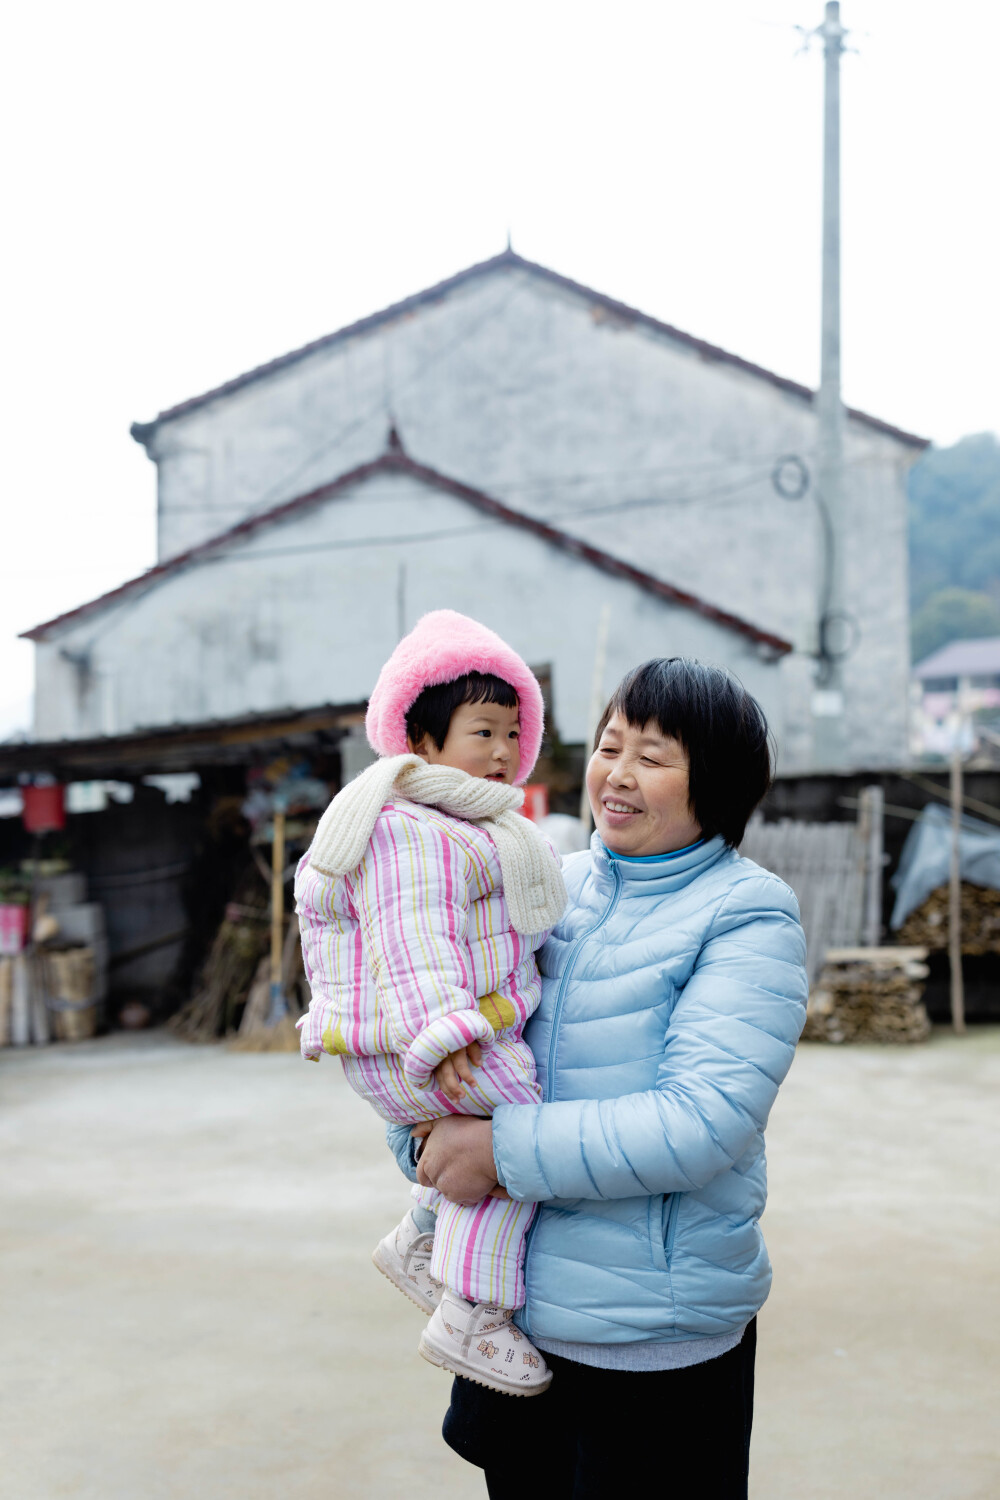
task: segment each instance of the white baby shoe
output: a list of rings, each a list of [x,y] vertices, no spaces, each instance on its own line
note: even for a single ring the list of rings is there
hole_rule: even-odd
[[[431,1314],[438,1304],[443,1290],[442,1284],[430,1275],[430,1266],[434,1233],[418,1231],[411,1210],[396,1228],[380,1241],[372,1256],[373,1263],[389,1280],[426,1314]]]
[[[527,1337],[513,1324],[511,1310],[483,1304],[473,1304],[448,1288],[444,1288],[438,1305],[420,1339],[419,1352],[430,1363],[498,1391],[513,1395],[535,1395],[547,1390],[552,1378],[544,1358]]]

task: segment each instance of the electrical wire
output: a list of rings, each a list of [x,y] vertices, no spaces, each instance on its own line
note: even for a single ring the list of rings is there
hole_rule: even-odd
[[[636,480],[653,479],[675,475],[690,478],[731,470],[735,467],[758,466],[770,470],[774,462],[773,457],[757,456],[744,456],[739,458],[719,459],[701,463],[666,465],[645,469],[641,468],[586,472],[567,475],[554,475],[527,480],[490,480],[490,488],[497,498],[533,491],[558,490],[579,485],[605,482],[619,484]],[[222,505],[169,505],[168,515],[225,515],[233,512],[241,517],[248,517],[247,502]],[[844,471],[860,469],[883,462],[876,456],[860,454],[844,461]],[[253,515],[261,502],[254,501]]]
[[[254,561],[322,552],[437,542],[492,532],[510,523],[500,518],[432,531],[375,535],[294,546],[254,550],[237,543],[235,548],[208,552],[190,560],[184,567],[216,566],[225,562]],[[559,520],[584,521],[591,517],[613,515],[635,509],[646,509],[671,505],[716,505],[729,504],[747,490],[757,488],[772,470],[773,458],[760,469],[713,490],[664,496],[648,496],[584,506],[527,518],[541,520],[543,524]],[[112,606],[104,624],[96,629],[74,658],[85,661],[97,640],[120,621],[124,611],[135,607],[161,583],[175,575],[168,573],[151,579],[149,588],[141,588],[133,595]],[[829,552],[831,521],[825,506],[814,491],[826,539],[821,598],[828,601],[831,581]]]
[[[748,466],[770,470],[773,464],[773,457],[755,456],[632,469],[592,471],[566,475],[555,475],[527,480],[490,480],[491,489],[497,497],[540,490],[557,490],[582,484],[619,483],[635,480],[654,480],[661,477],[676,476],[694,478]],[[244,517],[247,513],[246,503],[228,505],[213,505],[169,506],[169,514],[223,514],[234,510]],[[255,508],[260,502],[254,501]]]
[[[390,405],[387,392],[383,392],[382,398],[365,413],[352,420],[332,436],[327,437],[280,480],[272,484],[254,503],[262,507],[270,504],[327,453],[379,416],[390,417]],[[440,346],[412,370],[395,388],[394,396],[407,389],[422,378],[431,368],[459,348],[496,317],[503,313],[524,290],[524,284],[516,284],[476,319],[469,323],[456,337]]]
[[[204,553],[184,564],[184,568],[215,566],[225,562],[242,562],[324,552],[396,545],[412,545],[487,533],[510,524],[506,519],[496,518],[436,531],[348,538],[281,548],[253,549],[237,544],[238,550],[220,547],[218,551]],[[756,474],[715,490],[693,495],[661,497],[645,497],[570,510],[548,516],[542,523],[565,519],[578,520],[625,510],[675,504],[705,504],[728,503],[740,492],[758,486],[761,476]],[[98,640],[122,618],[123,613],[135,607],[155,589],[176,575],[171,572],[150,578],[148,587],[142,588],[142,579],[137,580],[137,592],[110,606],[108,617],[72,655],[77,662],[86,660]]]
[[[489,532],[511,524],[506,518],[499,517],[462,526],[431,531],[337,539],[293,546],[253,550],[241,547],[239,551],[220,550],[192,560],[190,566],[207,566],[230,561],[253,561],[330,551],[354,550],[361,548],[434,542]],[[678,503],[715,503],[730,500],[738,491],[757,486],[759,478],[755,477],[701,496],[641,498],[566,512],[544,518],[542,524],[565,518],[576,519],[609,514],[633,508],[645,508]],[[586,541],[581,536],[573,540]]]

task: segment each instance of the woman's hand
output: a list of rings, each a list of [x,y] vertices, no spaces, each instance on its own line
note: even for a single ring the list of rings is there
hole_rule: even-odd
[[[473,1042],[468,1045],[445,1057],[435,1070],[433,1075],[435,1087],[456,1104],[466,1095],[462,1084],[474,1085],[473,1070],[481,1066],[482,1058],[481,1048],[479,1042]]]
[[[420,1185],[434,1187],[452,1202],[473,1204],[488,1196],[509,1196],[499,1187],[493,1155],[491,1121],[467,1116],[449,1116],[415,1128],[414,1133],[424,1135],[425,1143],[417,1164],[417,1178]]]

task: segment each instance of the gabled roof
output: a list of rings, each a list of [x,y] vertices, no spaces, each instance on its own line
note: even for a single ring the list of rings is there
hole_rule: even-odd
[[[948,643],[914,666],[914,675],[921,680],[931,678],[1000,675],[1000,636],[957,640]]]
[[[485,493],[446,476],[408,457],[393,431],[388,450],[376,460],[357,467],[333,481],[242,522],[87,603],[22,633],[23,638],[41,642],[53,631],[117,603],[130,594],[142,592],[190,566],[209,560],[211,556],[307,509],[332,500],[358,484],[382,474],[402,474],[465,502],[480,512],[528,533],[612,576],[622,578],[666,602],[679,605],[740,634],[779,657],[793,650],[790,642],[679,588],[667,583],[563,531],[506,506]]]
[[[810,403],[816,394],[809,388],[704,341],[507,249],[495,257],[474,265],[418,293],[280,357],[263,364],[211,390],[162,411],[153,422],[132,424],[132,437],[146,446],[158,425],[184,415],[212,401],[280,371],[309,356],[443,298],[464,284],[504,268],[518,268],[597,305],[619,320],[649,328],[697,352],[703,359],[728,364]],[[846,415],[909,446],[924,449],[929,441],[851,407]]]

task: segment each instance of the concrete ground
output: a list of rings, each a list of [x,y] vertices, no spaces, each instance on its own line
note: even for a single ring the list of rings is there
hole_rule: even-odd
[[[235,1054],[151,1034],[0,1055],[0,1486],[6,1500],[323,1500],[359,1497],[454,1500],[485,1495],[481,1476],[444,1448],[438,1436],[449,1380],[415,1355],[421,1317],[370,1266],[369,1249],[405,1208],[406,1190],[383,1146],[377,1119],[348,1091],[336,1066],[306,1066],[294,1056]],[[994,1500],[1000,1493],[997,1377],[1000,1027],[907,1050],[801,1048],[770,1125],[771,1201],[765,1223],[775,1269],[775,1290],[761,1317],[751,1493],[759,1500]],[[665,1454],[684,1440],[665,1433]]]

